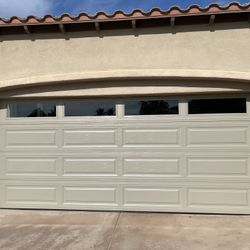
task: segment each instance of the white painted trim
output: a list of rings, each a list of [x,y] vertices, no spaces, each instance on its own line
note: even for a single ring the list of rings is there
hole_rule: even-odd
[[[247,98],[247,113],[250,117],[250,96],[247,96],[246,100]]]

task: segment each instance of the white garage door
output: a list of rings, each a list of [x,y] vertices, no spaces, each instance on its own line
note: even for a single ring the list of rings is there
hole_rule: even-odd
[[[123,100],[71,100],[59,101],[55,100],[43,101],[6,101],[1,111],[0,138],[0,207],[5,208],[83,209],[102,210],[151,211],[231,213],[250,213],[250,114],[246,97],[212,97],[208,99],[198,98],[162,98]]]

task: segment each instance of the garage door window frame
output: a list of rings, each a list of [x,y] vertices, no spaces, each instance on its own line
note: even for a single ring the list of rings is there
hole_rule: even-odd
[[[47,120],[63,119],[68,120],[72,119],[85,120],[98,120],[102,119],[104,120],[135,119],[144,119],[151,120],[156,118],[165,119],[169,120],[178,118],[193,119],[201,119],[209,117],[213,117],[217,119],[225,117],[235,117],[239,116],[247,118],[250,114],[250,96],[246,94],[239,94],[232,96],[232,94],[228,95],[214,95],[210,94],[205,96],[203,95],[191,95],[187,97],[181,97],[177,98],[177,96],[162,96],[146,97],[142,98],[138,97],[117,99],[108,99],[116,102],[116,115],[114,116],[65,116],[65,105],[64,107],[65,100],[51,99],[34,99],[2,100],[1,105],[1,117],[9,121],[14,120],[26,120],[30,121]],[[188,102],[193,99],[216,99],[218,98],[222,99],[227,98],[246,98],[246,113],[223,113],[201,114],[188,114]],[[154,100],[156,99],[161,99],[178,100],[179,114],[167,115],[125,115],[125,105],[126,101],[141,100]],[[56,116],[54,117],[51,116],[47,117],[8,117],[8,104],[12,103],[21,102],[35,102],[49,102],[53,101],[56,106]],[[74,99],[67,99],[67,101],[74,101]],[[94,100],[105,100],[103,99],[99,99],[95,98]]]

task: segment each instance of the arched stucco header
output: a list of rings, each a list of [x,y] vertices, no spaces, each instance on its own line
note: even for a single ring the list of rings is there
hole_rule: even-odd
[[[249,50],[250,38],[249,22],[215,23],[212,30],[206,25],[196,25],[178,26],[173,29],[168,27],[139,29],[134,33],[130,30],[117,30],[101,31],[98,37],[97,32],[77,32],[73,34],[61,35],[50,34],[40,35],[32,35],[23,37],[17,36],[5,36],[0,44],[0,90],[16,89],[61,84],[85,83],[106,81],[149,80],[201,80],[205,81],[212,80],[214,84],[221,81],[250,83],[250,54]]]
[[[52,85],[62,83],[66,83],[70,84],[74,82],[83,82],[102,81],[133,80],[155,80],[153,79],[162,80],[205,80],[222,81],[245,82],[250,82],[250,72],[237,72],[220,71],[198,70],[167,70],[161,69],[155,70],[149,69],[143,70],[140,69],[136,70],[97,71],[78,73],[72,73],[56,75],[40,76],[35,76],[27,78],[23,78],[1,81],[0,82],[0,89],[3,90],[29,87],[33,87],[46,85]]]

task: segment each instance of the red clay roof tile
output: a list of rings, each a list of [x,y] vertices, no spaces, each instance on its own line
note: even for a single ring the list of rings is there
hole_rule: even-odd
[[[93,16],[85,13],[81,13],[76,16],[72,16],[68,14],[63,14],[60,16],[45,15],[45,16],[41,18],[33,16],[29,16],[26,18],[20,18],[15,16],[8,19],[0,18],[0,26],[9,26],[30,25],[49,24],[68,23],[97,22],[108,21],[127,20],[138,19],[157,18],[185,16],[204,15],[228,13],[243,12],[250,12],[250,3],[245,5],[241,5],[238,3],[232,3],[228,5],[223,7],[217,4],[213,4],[205,8],[203,8],[197,5],[193,5],[186,9],[182,9],[178,7],[172,7],[167,10],[162,10],[158,8],[155,8],[148,12],[143,12],[142,10],[136,9],[129,13],[125,13],[119,10],[112,14],[108,14],[103,12],[100,12]]]

